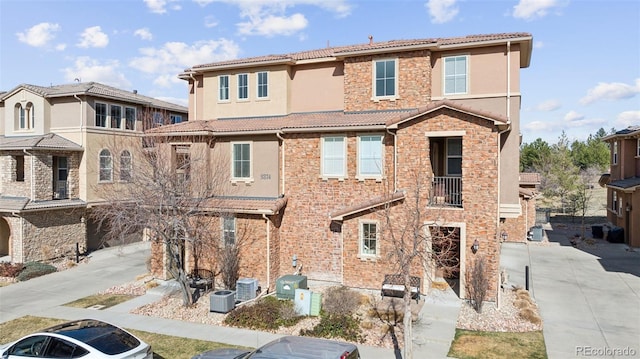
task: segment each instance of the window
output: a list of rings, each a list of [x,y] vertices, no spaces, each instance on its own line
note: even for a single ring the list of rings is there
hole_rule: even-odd
[[[131,181],[132,177],[132,159],[131,154],[128,150],[123,150],[120,156],[120,181],[124,181],[127,182]]]
[[[182,122],[182,117],[181,115],[171,114],[170,117],[170,123],[173,124],[177,124]]]
[[[15,157],[14,155],[15,161],[15,181],[18,182],[24,182],[25,178],[24,177],[25,173],[24,171],[25,167],[24,156],[22,155],[16,155]]]
[[[19,341],[15,344],[9,349],[7,354],[18,357],[43,357],[46,342],[48,337],[44,335],[37,335],[28,337]]]
[[[110,105],[110,112],[111,128],[118,129],[120,129],[122,120],[122,107],[117,105]]]
[[[219,76],[219,95],[218,99],[221,101],[228,101],[229,99],[229,76],[227,75],[222,75],[224,76]]]
[[[98,127],[106,127],[107,125],[107,105],[102,103],[96,103],[95,106],[95,126]]]
[[[63,157],[53,156],[53,162],[56,173],[56,181],[54,184],[55,191],[54,198],[57,199],[65,199],[69,197],[68,190],[67,182],[69,169],[68,168],[68,157]]]
[[[613,142],[612,160],[612,164],[617,164],[618,154],[618,145],[617,141],[615,142]]]
[[[462,176],[462,138],[448,138],[446,143],[447,149],[447,159],[446,163],[447,167],[446,170],[447,176]]]
[[[21,106],[20,105],[19,112],[20,116],[19,125],[20,123],[19,128],[22,129],[26,129],[26,113],[25,109]]]
[[[83,348],[59,338],[51,338],[47,347],[47,351],[43,357],[50,358],[79,358],[89,353]]]
[[[238,99],[242,100],[244,99],[248,99],[248,74],[238,74],[237,76],[238,88]]]
[[[154,127],[161,126],[164,124],[164,116],[162,113],[158,112],[154,112],[152,118],[153,116],[153,123]]]
[[[346,152],[345,143],[345,136],[337,136],[333,137],[322,137],[322,176],[327,177],[345,177]]]
[[[27,106],[27,118],[30,119],[30,128],[35,128],[35,109],[32,103],[28,103]]]
[[[224,216],[223,219],[222,237],[225,245],[230,246],[234,245],[236,241],[236,221],[235,217],[231,216]]]
[[[241,178],[251,178],[251,143],[232,143],[232,153],[233,158],[232,163],[232,177],[236,179]]]
[[[112,176],[112,169],[113,171],[112,162],[112,158],[110,153],[108,149],[103,149],[99,155],[99,181],[112,181],[113,177]]]
[[[174,146],[175,160],[175,171],[177,178],[178,184],[186,184],[190,179],[190,147],[187,145],[183,145],[179,146]]]
[[[268,73],[266,72],[258,72],[257,75],[257,97],[260,98],[267,98],[268,96]]]
[[[359,136],[359,144],[358,153],[359,157],[358,162],[359,176],[376,177],[380,177],[382,174],[382,135],[365,135],[363,136]]]
[[[15,126],[20,130],[27,130],[35,128],[35,112],[33,104],[29,101],[24,108],[20,103],[15,104],[14,110],[15,109],[14,115],[15,121]]]
[[[468,68],[467,64],[468,60],[468,56],[464,55],[460,56],[444,57],[444,94],[467,94]]]
[[[637,140],[637,145],[636,152],[636,156],[640,157],[640,138],[638,139]]]
[[[126,107],[125,110],[125,129],[130,130],[135,130],[136,113],[136,109],[131,107]]]
[[[392,97],[396,95],[396,60],[381,60],[375,62],[375,97]]]
[[[617,193],[616,191],[612,191],[612,210],[617,213],[618,205]]]
[[[377,248],[378,240],[377,223],[373,222],[361,222],[360,235],[360,254],[364,256],[376,256],[378,253]]]

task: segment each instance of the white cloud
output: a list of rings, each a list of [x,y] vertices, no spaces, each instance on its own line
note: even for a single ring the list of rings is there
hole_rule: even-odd
[[[541,102],[534,108],[538,111],[552,111],[557,109],[561,107],[561,105],[560,101],[553,99],[552,100],[548,100]]]
[[[63,43],[61,43],[54,46],[55,50],[60,51],[62,51],[66,49],[67,45]]]
[[[635,85],[631,85],[617,82],[609,83],[599,83],[595,87],[588,90],[587,95],[580,99],[580,103],[586,105],[602,99],[609,100],[616,100],[632,98],[633,97],[640,93],[640,78],[635,80]]]
[[[428,8],[431,18],[431,22],[438,24],[445,23],[450,21],[458,14],[459,10],[455,5],[457,0],[429,0],[425,6]]]
[[[119,72],[120,64],[117,60],[96,60],[89,57],[78,57],[74,62],[73,66],[63,69],[66,81],[72,82],[76,78],[82,79],[83,82],[95,81],[120,88],[128,88],[132,85],[123,74]]]
[[[565,114],[564,119],[564,125],[574,128],[583,127],[592,127],[595,125],[600,125],[606,123],[607,121],[603,119],[599,118],[586,118],[586,116],[572,110]]]
[[[206,28],[210,28],[218,26],[219,23],[215,17],[210,15],[211,16],[206,16],[204,20],[205,23],[204,24]]]
[[[546,16],[551,9],[563,6],[559,0],[521,0],[518,4],[514,6],[513,17],[522,19],[527,20],[532,20],[536,18],[540,18]]]
[[[573,111],[569,111],[564,117],[564,120],[569,123],[583,120],[585,116],[576,112],[576,111],[571,110]]]
[[[237,58],[239,51],[239,46],[231,40],[221,39],[216,41],[212,40],[196,42],[190,45],[182,42],[166,42],[162,48],[140,48],[141,56],[135,58],[129,62],[129,66],[156,77],[154,83],[159,86],[168,86],[180,82],[176,75],[185,69],[195,65],[227,60]]]
[[[170,3],[178,1],[176,0],[143,0],[148,8],[152,13],[161,14],[165,14],[167,11],[167,7]],[[169,7],[174,10],[179,10],[180,6],[176,3]]]
[[[540,132],[552,130],[556,127],[557,123],[558,122],[550,121],[542,121],[536,120],[524,124],[522,127],[527,130],[533,132]]]
[[[616,121],[616,125],[620,126],[621,128],[625,128],[631,126],[636,126],[640,125],[640,111],[625,111],[618,114]]]
[[[19,41],[27,44],[34,47],[43,47],[47,45],[51,41],[55,38],[55,32],[60,31],[60,25],[58,24],[42,22],[28,29],[24,32],[16,33]]]
[[[317,7],[333,13],[338,17],[347,17],[351,12],[352,6],[345,0],[289,0],[285,1],[279,0],[193,0],[201,6],[206,6],[211,3],[218,2],[236,6],[240,9],[240,16],[243,20],[237,24],[238,32],[242,35],[276,36],[281,35],[289,36],[297,33],[304,29],[308,26],[308,21],[304,14],[300,12],[296,12],[292,14],[288,13],[289,9],[300,5]],[[208,20],[205,24],[209,24]]]
[[[81,37],[80,41],[76,46],[83,48],[87,48],[91,47],[102,48],[107,46],[109,42],[108,36],[102,31],[100,26],[95,26],[93,27],[86,28],[80,36]]]
[[[152,34],[148,28],[141,28],[134,31],[134,35],[139,37],[140,39],[145,40],[151,40],[153,39],[153,35]]]

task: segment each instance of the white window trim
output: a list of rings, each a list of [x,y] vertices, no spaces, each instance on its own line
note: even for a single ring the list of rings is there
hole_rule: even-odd
[[[384,150],[384,140],[385,136],[381,133],[362,133],[357,136],[358,145],[357,150],[357,177],[356,177],[359,181],[363,181],[366,179],[376,179],[377,181],[381,181],[384,175],[384,165],[385,161]],[[381,154],[380,163],[380,174],[362,174],[361,171],[361,138],[366,136],[366,137],[377,136],[381,136],[380,147],[380,156]]]
[[[637,139],[636,152],[636,157],[640,157],[640,138]]]
[[[116,129],[122,129],[123,127],[123,120],[127,121],[124,117],[123,106],[118,104],[109,104],[108,107],[107,126],[108,124],[107,128]],[[120,109],[120,127],[112,127],[112,119],[113,121],[112,114],[112,108],[116,108],[117,107],[121,108]]]
[[[227,232],[225,226],[225,220],[230,218],[233,222],[233,228],[234,244],[237,243],[237,219],[236,217],[231,215],[227,215],[227,216],[223,215],[222,217],[221,215],[221,238],[222,244],[223,246],[227,246],[225,235]]]
[[[269,76],[269,72],[267,71],[258,71],[260,72],[256,72],[256,99],[259,100],[268,100],[270,96]],[[260,86],[259,75],[263,73],[266,74],[266,78],[267,84],[266,82],[267,90],[267,96],[262,97],[258,94],[260,94],[259,88]]]
[[[121,182],[128,183],[133,181],[133,161],[131,151],[130,151],[126,149],[120,152],[119,161],[119,172],[118,181]],[[122,162],[123,158],[123,153],[127,152],[129,160],[129,164],[128,168],[129,172],[129,179],[124,179],[122,178],[123,170],[124,167]]]
[[[217,88],[217,101],[223,103],[231,102],[230,101],[231,96],[230,92],[231,84],[229,75],[219,75],[217,78],[218,85]],[[221,79],[226,77],[227,79],[227,98],[225,99],[221,98]]]
[[[109,105],[108,103],[100,102],[95,102],[94,115],[94,127],[97,128],[109,128],[110,115],[109,114]],[[97,112],[98,105],[104,105],[105,107],[105,111],[104,126],[98,126],[97,123],[98,110]]]
[[[333,135],[321,136],[321,154],[320,158],[321,164],[320,163],[321,173],[320,175],[323,180],[333,179],[344,180],[348,177],[347,174],[347,136],[343,134],[337,134]],[[325,146],[324,146],[326,138],[336,138],[340,136],[343,140],[343,167],[341,175],[337,174],[325,174],[324,164],[325,160],[324,151]]]
[[[99,151],[98,156],[98,183],[111,183],[113,182],[114,168],[114,157],[110,150],[104,148]],[[102,169],[101,162],[102,157],[101,153],[105,150],[107,150],[109,154],[110,162],[111,165],[110,170],[110,174],[109,179],[101,179],[101,173]]]
[[[249,79],[249,74],[247,73],[240,73],[236,75],[236,84],[237,92],[236,97],[238,102],[242,102],[251,100],[250,99],[250,93],[249,88],[250,90]],[[239,80],[242,75],[246,76],[247,82],[246,86],[247,90],[247,97],[245,98],[241,98],[240,95],[240,82]]]
[[[616,141],[613,142],[612,157],[612,165],[617,165],[618,163],[618,142]]]
[[[373,220],[358,220],[358,253],[357,258],[364,260],[373,260],[377,259],[381,257],[380,250],[380,235],[379,231],[380,229],[380,225],[379,221]],[[376,224],[376,243],[375,254],[365,253],[363,252],[364,242],[364,236],[363,225],[367,224]]]
[[[136,127],[137,117],[137,108],[132,106],[124,106],[123,129],[130,131],[135,131]],[[127,120],[128,122],[127,115],[127,110],[132,108],[133,112],[133,128],[131,129],[127,129]]]
[[[458,54],[456,55],[442,56],[442,92],[443,96],[449,96],[468,95],[470,92],[470,54]],[[465,83],[466,92],[456,92],[448,93],[446,90],[446,58],[456,58],[459,57],[466,57],[466,71],[465,76],[466,76],[465,80],[466,84]]]
[[[453,177],[460,177],[463,175],[461,174],[451,174],[449,171],[449,158],[460,158],[462,163],[464,159],[463,154],[464,156],[463,140],[464,139],[460,138],[461,149],[462,153],[459,155],[450,155],[449,152],[449,141],[452,139],[457,139],[457,137],[447,137],[445,140],[445,172],[446,176]]]
[[[389,100],[394,101],[399,99],[399,89],[398,85],[399,81],[398,82],[399,72],[399,58],[382,58],[378,59],[372,60],[372,101]],[[393,96],[376,96],[376,64],[379,62],[383,62],[385,61],[394,61],[395,70],[394,87],[395,91]]]
[[[231,173],[230,171],[231,176],[230,177],[233,184],[240,182],[250,183],[254,182],[253,173],[254,154],[253,153],[253,141],[231,141],[230,144],[230,150],[231,156],[230,167]],[[250,155],[249,162],[250,162],[249,177],[234,177],[234,171],[235,157],[234,148],[236,144],[249,144],[249,157]]]

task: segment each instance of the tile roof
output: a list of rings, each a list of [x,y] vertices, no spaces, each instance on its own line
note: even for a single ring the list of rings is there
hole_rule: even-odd
[[[178,124],[157,127],[147,131],[148,134],[183,134],[204,132],[211,135],[222,136],[226,134],[265,132],[304,132],[353,128],[374,127],[383,129],[396,126],[406,121],[443,108],[447,108],[485,118],[500,124],[506,124],[507,120],[504,116],[476,109],[448,100],[432,102],[430,105],[417,109],[352,112],[337,111],[298,113],[293,113],[288,115],[278,116],[247,117],[237,118],[226,118],[203,121],[190,121]]]
[[[640,177],[630,177],[632,178],[628,178],[609,182],[607,186],[610,187],[614,187],[625,190],[631,189],[635,189],[640,186]]]
[[[608,135],[602,138],[603,141],[607,141],[622,137],[623,138],[640,138],[640,125],[636,125],[634,126],[630,126],[624,129],[618,131],[613,134]]]
[[[524,197],[527,198],[531,198],[535,196],[536,192],[530,189],[520,187],[519,190],[519,194]]]
[[[135,91],[128,91],[95,82],[86,82],[84,83],[75,83],[58,85],[46,87],[28,84],[22,84],[2,95],[3,99],[21,89],[25,89],[47,98],[61,97],[77,95],[88,95],[97,97],[113,99],[150,106],[156,108],[179,112],[187,113],[189,108],[139,94]]]
[[[396,40],[377,42],[371,42],[345,46],[329,47],[285,54],[276,54],[254,57],[229,60],[204,64],[195,65],[190,69],[185,69],[185,74],[194,71],[210,68],[223,68],[233,66],[244,66],[252,64],[257,64],[277,62],[293,62],[305,60],[312,60],[345,56],[352,56],[378,50],[383,51],[400,51],[423,47],[442,47],[460,45],[467,45],[471,46],[475,44],[486,42],[526,38],[531,38],[531,33],[518,32],[514,33],[505,33],[472,35],[459,37]]]
[[[395,202],[401,200],[405,198],[405,193],[401,191],[393,193],[384,195],[367,200],[335,211],[329,214],[332,220],[339,221],[343,220],[345,217],[368,210],[383,205]]]
[[[520,173],[519,176],[519,181],[521,185],[536,185],[541,183],[541,178],[540,173],[536,173],[530,172],[532,173]]]
[[[4,135],[0,136],[0,150],[20,150],[24,149],[47,150],[83,151],[83,147],[56,134],[50,133],[45,135],[25,136],[14,136],[8,137]]]
[[[288,199],[286,196],[278,197],[251,197],[229,196],[223,197],[214,197],[203,201],[202,208],[211,211],[223,213],[234,213],[263,214],[270,215],[277,214],[280,210],[286,206]]]
[[[52,209],[85,207],[87,203],[79,199],[48,200],[29,201],[29,198],[23,197],[0,196],[0,212],[19,212],[43,210]]]

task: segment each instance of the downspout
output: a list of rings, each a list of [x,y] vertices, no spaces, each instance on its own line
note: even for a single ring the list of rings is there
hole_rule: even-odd
[[[194,120],[197,120],[197,81],[193,75],[193,73],[188,74],[193,81],[194,105]]]
[[[286,193],[285,186],[285,141],[280,132],[276,132],[276,135],[278,139],[282,141],[281,165],[281,182],[282,190],[281,194],[285,194]]]
[[[270,288],[270,229],[269,220],[266,214],[262,214],[262,216],[266,223],[267,246],[267,251],[266,255],[267,261],[267,285],[266,287],[268,292]]]
[[[30,200],[35,200],[35,180],[34,175],[35,177],[34,166],[34,155],[30,153],[25,149],[23,149],[23,152],[30,157],[30,172],[31,170],[30,177],[31,196]]]
[[[85,120],[85,112],[83,111],[84,103],[76,94],[72,96],[80,102],[80,117],[79,115],[80,121],[79,131],[80,129],[81,144],[80,142],[81,147],[84,147],[84,133],[82,132],[83,126],[84,123],[86,127]]]
[[[511,84],[511,72],[510,68],[511,64],[511,54],[510,49],[511,45],[511,41],[507,41],[507,107],[506,107],[508,123],[510,124],[510,110],[511,92],[510,88]]]
[[[392,136],[393,136],[394,142],[393,146],[394,150],[393,157],[393,192],[395,193],[397,189],[397,139],[397,135],[392,132],[387,128],[386,131],[388,133]]]

